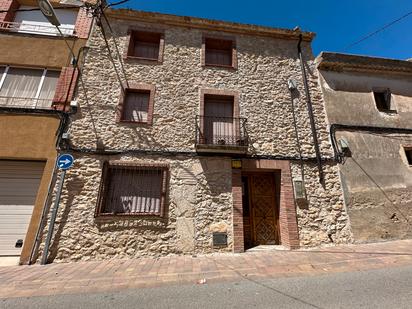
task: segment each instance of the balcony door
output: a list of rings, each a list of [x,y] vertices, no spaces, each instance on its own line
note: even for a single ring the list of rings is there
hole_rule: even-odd
[[[219,145],[230,145],[235,143],[238,135],[234,121],[234,100],[233,96],[225,96],[205,95],[204,102],[203,132],[204,144]]]

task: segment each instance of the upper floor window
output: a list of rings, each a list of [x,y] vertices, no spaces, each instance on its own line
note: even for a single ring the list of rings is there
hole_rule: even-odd
[[[59,71],[44,69],[32,69],[11,67],[3,67],[0,79],[0,106],[18,107],[37,108],[51,108],[52,103],[60,73]]]
[[[211,38],[205,37],[203,43],[203,53],[204,57],[202,59],[203,65],[210,66],[214,66],[229,67],[236,68],[236,54],[235,41],[226,39],[215,38]]]
[[[137,163],[117,161],[111,161],[104,164],[99,196],[99,202],[96,211],[96,216],[103,215],[138,215],[161,216],[164,214],[165,200],[166,194],[168,165],[159,163],[146,165]]]
[[[404,147],[404,150],[407,161],[410,166],[412,166],[412,147]]]
[[[17,11],[13,22],[5,22],[1,24],[1,27],[9,31],[15,31],[21,33],[40,34],[56,36],[60,35],[56,27],[49,22],[43,15],[40,10],[34,10],[30,11]],[[68,35],[73,35],[77,16],[77,10],[63,9],[55,9],[56,14],[61,24],[59,27],[63,34]],[[25,10],[36,9],[36,7],[28,6],[20,6],[19,9]]]
[[[377,89],[373,91],[373,93],[374,97],[376,106],[379,111],[386,112],[396,112],[396,110],[394,104],[391,99],[391,93],[389,89]]]
[[[152,124],[153,113],[154,97],[154,86],[145,84],[129,83],[130,88],[126,88],[121,98],[119,105],[119,121],[124,122],[132,122],[139,123]]]
[[[164,37],[162,33],[155,32],[151,32],[132,30],[130,34],[129,44],[127,50],[127,58],[134,58],[146,60],[162,62],[163,54]]]

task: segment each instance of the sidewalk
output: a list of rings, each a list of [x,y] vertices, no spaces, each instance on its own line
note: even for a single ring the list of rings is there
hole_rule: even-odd
[[[177,256],[157,258],[147,258],[123,260],[114,260],[60,264],[0,267],[0,298],[15,297],[25,297],[47,295],[78,293],[92,293],[146,287],[154,287],[169,284],[197,284],[226,281],[250,280],[281,277],[319,275],[334,272],[356,271],[408,265],[412,265],[412,240],[404,240],[381,243],[358,245],[350,245],[308,250],[286,251],[264,251],[233,254],[206,255],[197,257],[185,256]]]

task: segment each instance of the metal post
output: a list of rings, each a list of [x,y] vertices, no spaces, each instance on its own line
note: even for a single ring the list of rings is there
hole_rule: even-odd
[[[59,206],[60,198],[64,181],[66,173],[66,169],[62,171],[61,179],[59,184],[57,193],[56,198],[54,204],[54,206],[50,220],[48,232],[45,243],[45,245],[41,262],[41,265],[45,265],[47,263],[47,259],[50,243],[52,236],[55,222]]]

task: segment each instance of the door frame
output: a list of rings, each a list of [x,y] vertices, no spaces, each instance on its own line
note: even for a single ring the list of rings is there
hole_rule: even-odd
[[[280,244],[290,249],[294,249],[299,248],[299,237],[295,201],[293,193],[293,189],[290,164],[290,160],[275,160],[241,159],[242,163],[239,169],[232,168],[232,191],[233,207],[232,211],[233,221],[233,252],[244,252],[245,248],[244,243],[243,214],[242,189],[242,183],[241,174],[247,172],[278,172],[280,175],[280,180],[279,205],[279,228]]]

